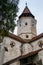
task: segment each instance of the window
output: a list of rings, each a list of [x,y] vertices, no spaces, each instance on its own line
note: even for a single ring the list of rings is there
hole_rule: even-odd
[[[8,52],[8,48],[6,47],[4,47],[5,51]]]
[[[26,35],[26,39],[27,38],[30,36]]]
[[[24,24],[27,25],[27,22]]]

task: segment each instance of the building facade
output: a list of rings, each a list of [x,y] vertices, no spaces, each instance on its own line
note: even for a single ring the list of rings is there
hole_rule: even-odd
[[[18,35],[17,36],[11,33],[10,34],[9,32],[7,37],[5,37],[5,42],[6,42],[4,46],[3,47],[4,50],[5,48],[4,53],[5,51],[4,56],[4,60],[3,65],[43,65],[43,33],[42,33],[39,35],[37,35],[37,31],[36,28],[37,24],[37,20],[36,20],[34,15],[30,12],[29,8],[26,6],[24,10],[20,16],[19,17],[18,22],[17,20],[18,29],[18,33],[17,31]]]

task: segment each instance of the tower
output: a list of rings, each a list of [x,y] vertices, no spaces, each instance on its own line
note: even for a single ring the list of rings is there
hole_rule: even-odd
[[[18,28],[18,32],[17,32],[19,37],[20,37],[24,39],[30,39],[36,36],[37,35],[36,28],[36,22],[37,22],[34,16],[30,11],[28,7],[26,6],[22,13],[19,17],[19,20],[17,22]]]

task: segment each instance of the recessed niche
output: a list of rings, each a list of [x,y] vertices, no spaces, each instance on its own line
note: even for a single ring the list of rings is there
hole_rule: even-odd
[[[8,52],[8,48],[6,47],[4,47],[5,51]]]
[[[27,38],[30,36],[26,35],[26,39]]]

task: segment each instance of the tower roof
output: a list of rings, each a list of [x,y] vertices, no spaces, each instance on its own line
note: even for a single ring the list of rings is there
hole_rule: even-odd
[[[24,13],[31,13],[27,6],[26,6],[23,12]]]
[[[19,17],[19,18],[24,17],[33,17],[34,19],[34,16],[30,11],[28,7],[26,6],[22,13]]]

